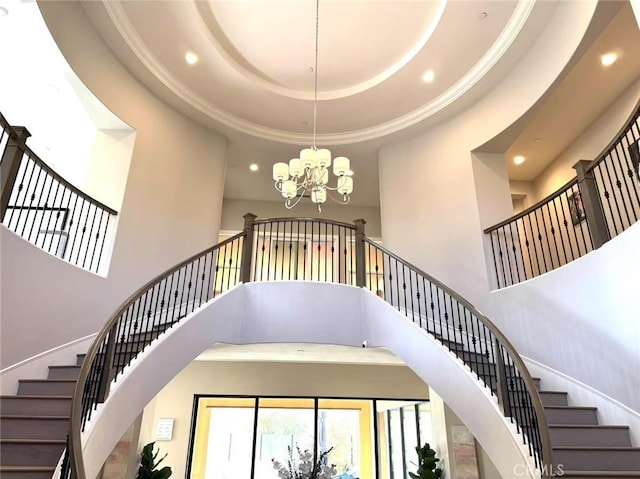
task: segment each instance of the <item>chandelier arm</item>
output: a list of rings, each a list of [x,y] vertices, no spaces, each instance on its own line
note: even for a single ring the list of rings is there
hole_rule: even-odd
[[[298,205],[303,197],[303,193],[297,196],[296,195],[296,200],[291,205],[290,200],[285,201],[285,206],[287,209],[291,209]]]
[[[337,199],[333,196],[329,190],[327,190],[327,196],[332,200],[337,203],[344,204],[348,204],[350,201],[350,195],[343,195],[343,199]]]

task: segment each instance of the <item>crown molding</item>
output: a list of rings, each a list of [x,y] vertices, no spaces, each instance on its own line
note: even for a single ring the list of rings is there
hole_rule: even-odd
[[[413,126],[443,110],[467,92],[493,67],[509,48],[526,22],[536,2],[529,0],[519,0],[517,5],[509,21],[493,45],[473,67],[457,82],[445,92],[419,108],[409,113],[371,127],[357,130],[317,135],[318,143],[330,145],[342,145],[374,140]],[[259,138],[286,144],[305,145],[310,142],[310,135],[271,128],[245,120],[217,106],[203,98],[171,74],[152,53],[141,38],[127,16],[120,2],[111,0],[102,0],[103,5],[112,22],[123,39],[142,64],[169,90],[188,105],[214,120],[238,131]],[[251,72],[250,77],[255,81],[258,76]],[[364,88],[362,83],[352,88]],[[341,89],[333,94],[344,94]],[[433,32],[427,31],[426,39]],[[227,54],[225,58],[230,61]],[[217,50],[222,54],[223,50]]]

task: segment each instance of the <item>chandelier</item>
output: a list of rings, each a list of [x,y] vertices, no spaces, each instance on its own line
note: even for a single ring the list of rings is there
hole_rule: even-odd
[[[330,150],[323,148],[318,148],[316,144],[317,122],[318,63],[318,36],[319,14],[319,0],[316,0],[315,58],[315,59],[314,78],[313,129],[313,142],[311,147],[301,150],[298,158],[291,159],[288,164],[284,162],[278,162],[273,165],[273,178],[275,182],[275,187],[285,199],[285,207],[290,209],[296,206],[303,197],[310,197],[312,202],[317,204],[319,213],[321,210],[321,204],[326,202],[327,196],[337,203],[348,204],[353,190],[353,173],[350,168],[350,160],[342,156],[334,158],[332,172],[336,177],[336,186],[329,186],[329,170],[333,164]],[[335,197],[331,192],[336,192],[340,197]]]

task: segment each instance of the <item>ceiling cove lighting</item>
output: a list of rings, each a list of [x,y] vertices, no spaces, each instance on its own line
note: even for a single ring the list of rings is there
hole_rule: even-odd
[[[611,52],[605,54],[601,56],[601,64],[606,67],[612,65],[616,61],[618,57],[617,53],[613,52]]]
[[[327,196],[337,203],[348,204],[353,190],[353,173],[350,168],[350,160],[345,157],[336,157],[333,161],[333,173],[337,178],[335,187],[329,187],[329,170],[332,165],[332,158],[330,150],[323,148],[319,149],[316,144],[317,122],[318,63],[319,0],[316,0],[315,58],[314,77],[313,128],[313,143],[311,147],[301,150],[298,158],[291,159],[288,163],[280,162],[273,164],[273,179],[275,183],[275,187],[285,199],[285,206],[288,210],[294,207],[307,195],[318,208],[318,212],[321,212],[321,205],[326,202]],[[334,191],[340,196],[336,198],[330,193]]]
[[[525,162],[525,157],[520,155],[518,155],[514,157],[513,160],[516,165],[519,165]]]
[[[195,53],[191,52],[187,52],[185,55],[185,60],[188,64],[192,65],[198,62],[199,58],[198,57]]]

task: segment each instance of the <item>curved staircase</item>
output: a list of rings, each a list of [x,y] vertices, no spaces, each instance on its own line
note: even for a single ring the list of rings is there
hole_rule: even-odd
[[[628,427],[599,425],[595,408],[569,405],[566,392],[540,390],[540,381],[532,379],[515,349],[496,327],[469,303],[444,285],[364,236],[364,220],[355,225],[308,219],[256,220],[254,215],[245,215],[245,230],[238,235],[186,260],[150,282],[131,296],[106,324],[87,354],[86,361],[75,366],[51,367],[48,380],[20,380],[18,395],[2,397],[1,470],[3,477],[37,478],[50,477],[64,448],[67,426],[70,421],[70,453],[63,462],[61,476],[85,479],[80,434],[98,406],[108,398],[110,386],[140,352],[171,328],[222,292],[244,282],[263,282],[300,280],[347,284],[369,290],[425,331],[458,358],[495,397],[505,417],[510,419],[544,478],[560,476],[582,479],[640,478],[640,449],[631,447]],[[69,406],[77,378],[80,392]]]

